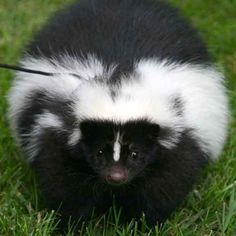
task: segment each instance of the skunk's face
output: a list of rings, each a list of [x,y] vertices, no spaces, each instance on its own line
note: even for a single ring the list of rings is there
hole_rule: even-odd
[[[111,122],[103,121],[85,121],[81,123],[80,127],[82,135],[80,142],[81,147],[89,164],[102,180],[111,185],[119,185],[127,183],[131,181],[138,176],[142,175],[143,171],[148,164],[151,163],[153,158],[158,151],[158,147],[157,140],[160,128],[157,124],[153,124],[145,120],[141,120],[137,121],[132,121],[117,125]]]

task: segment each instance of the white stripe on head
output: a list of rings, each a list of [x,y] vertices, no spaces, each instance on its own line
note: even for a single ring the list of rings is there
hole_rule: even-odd
[[[114,149],[113,156],[114,161],[117,161],[115,162],[119,161],[120,157],[121,146],[119,141],[120,137],[120,131],[118,131],[114,145]]]

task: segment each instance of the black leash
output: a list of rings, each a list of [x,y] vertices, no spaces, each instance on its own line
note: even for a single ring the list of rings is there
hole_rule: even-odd
[[[35,70],[30,69],[17,66],[6,64],[1,64],[0,62],[0,68],[7,69],[11,70],[24,72],[26,73],[37,74],[45,76],[53,76],[57,75],[66,74],[74,76],[82,80],[86,80],[85,79],[78,75],[73,73],[55,73],[47,72],[43,71]]]
[[[58,73],[52,73],[41,71],[29,69],[17,66],[5,64],[1,64],[0,62],[0,68],[8,69],[16,71],[20,71],[33,74],[37,74],[47,76],[52,76]]]

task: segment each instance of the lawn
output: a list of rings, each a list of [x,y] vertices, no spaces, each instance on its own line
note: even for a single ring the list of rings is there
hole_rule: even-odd
[[[156,235],[184,236],[225,235],[236,236],[236,0],[171,0],[172,3],[180,8],[185,16],[198,28],[209,47],[210,52],[219,66],[224,72],[227,78],[226,84],[230,100],[232,118],[229,130],[229,137],[224,151],[219,161],[209,166],[203,174],[199,184],[195,186],[194,190],[189,196],[181,208],[163,225],[152,230],[147,229],[144,221],[142,230],[138,232],[135,221],[124,227],[119,224],[118,216],[113,212],[105,218],[94,219],[87,228],[82,229],[82,235]],[[5,97],[13,79],[13,74],[5,70],[0,70],[0,236],[31,235],[37,236],[51,235],[56,226],[55,213],[46,210],[41,198],[37,192],[36,185],[33,175],[23,161],[21,154],[10,134],[9,125],[7,119],[7,105]],[[41,26],[56,9],[60,8],[72,0],[0,0],[0,63],[17,63],[24,46],[30,38]],[[72,235],[69,229],[67,235]]]

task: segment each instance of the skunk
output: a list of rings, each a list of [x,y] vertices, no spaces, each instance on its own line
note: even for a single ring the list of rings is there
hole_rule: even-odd
[[[27,161],[34,171],[40,190],[43,194],[49,207],[59,210],[63,222],[68,219],[88,221],[94,211],[98,216],[104,213],[114,204],[121,209],[121,220],[126,222],[132,219],[139,219],[144,213],[147,223],[152,226],[165,221],[176,208],[181,204],[196,182],[202,169],[212,160],[216,160],[221,152],[226,137],[228,118],[228,105],[223,76],[214,65],[205,45],[195,29],[186,22],[176,9],[158,0],[80,0],[58,12],[42,29],[27,46],[20,62],[21,66],[37,72],[18,71],[8,97],[11,127],[26,157]]]

